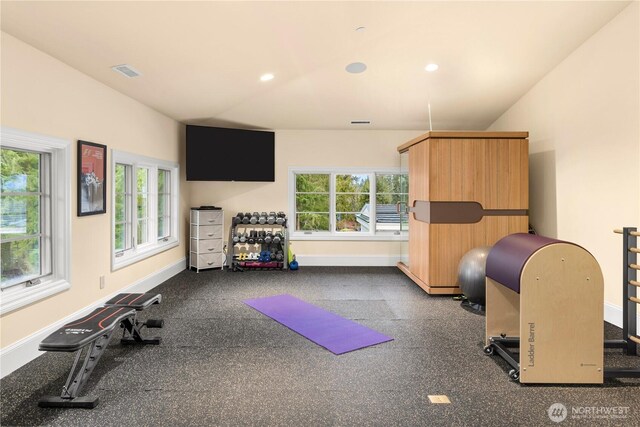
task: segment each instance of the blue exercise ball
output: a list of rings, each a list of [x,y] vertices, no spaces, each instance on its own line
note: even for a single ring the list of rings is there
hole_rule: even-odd
[[[460,260],[458,268],[458,282],[457,284],[470,302],[484,306],[485,304],[485,292],[486,288],[485,281],[485,277],[486,259],[491,249],[491,246],[484,246],[475,248],[467,252]]]

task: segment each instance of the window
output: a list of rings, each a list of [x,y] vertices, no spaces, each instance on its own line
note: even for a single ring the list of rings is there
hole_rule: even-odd
[[[0,152],[1,167],[0,180],[0,233],[1,249],[0,288],[2,293],[1,314],[5,313],[70,288],[70,270],[69,266],[70,248],[70,171],[71,149],[68,141],[2,127],[1,133],[2,141]]]
[[[112,192],[113,202],[113,246],[112,269],[115,270],[176,246],[179,242],[178,205],[179,196],[178,165],[174,163],[126,153],[114,150],[112,155],[114,173]]]
[[[115,217],[114,226],[115,231],[114,250],[120,252],[131,248],[133,243],[132,234],[133,229],[130,210],[133,205],[132,200],[133,194],[131,190],[132,170],[131,166],[116,163],[115,170],[115,181],[114,185],[115,199],[113,204]]]
[[[157,238],[162,239],[169,238],[171,229],[171,170],[158,169],[158,203],[157,216],[158,223],[157,232]]]
[[[408,199],[408,175],[404,174],[376,173],[375,177],[376,183],[376,213],[375,232],[408,232],[408,215],[399,215],[399,212],[403,212],[407,205]]]
[[[1,287],[5,288],[22,282],[39,280],[52,272],[49,260],[51,252],[49,245],[50,239],[50,229],[49,224],[50,212],[49,166],[50,158],[48,154],[7,148],[1,148],[2,175],[1,198],[2,220],[0,224],[2,247]]]
[[[139,245],[143,245],[149,243],[151,234],[149,230],[152,226],[149,216],[149,200],[150,196],[149,181],[149,168],[143,167],[139,167],[136,171],[137,179],[136,183],[137,207],[137,222],[136,226],[137,232],[137,238],[136,243]]]
[[[326,174],[313,174],[301,173],[295,175],[295,217],[296,230],[303,231],[330,231],[330,175]]]
[[[400,215],[406,206],[408,182],[407,175],[397,170],[344,170],[340,169],[324,170],[307,168],[307,169],[290,169],[290,209],[292,221],[290,223],[292,237],[298,239],[320,239],[387,240],[406,239],[407,223],[406,215]]]

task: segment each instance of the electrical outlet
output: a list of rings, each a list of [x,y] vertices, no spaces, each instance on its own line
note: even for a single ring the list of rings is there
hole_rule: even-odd
[[[105,287],[105,276],[100,276],[100,289],[104,289]]]

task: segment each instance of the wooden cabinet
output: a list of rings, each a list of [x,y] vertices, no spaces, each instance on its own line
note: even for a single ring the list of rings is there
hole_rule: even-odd
[[[528,132],[429,132],[398,147],[400,153],[408,152],[409,186],[409,251],[408,264],[398,263],[399,268],[427,292],[437,294],[461,293],[456,285],[459,259],[468,251],[476,247],[492,245],[498,240],[508,234],[528,231]]]
[[[198,273],[200,269],[219,268],[223,268],[224,261],[223,248],[223,234],[224,214],[222,210],[209,210],[192,208],[190,216],[190,268],[195,268]]]

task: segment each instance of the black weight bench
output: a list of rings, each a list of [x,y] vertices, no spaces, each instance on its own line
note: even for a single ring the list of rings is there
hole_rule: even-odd
[[[124,329],[123,336],[121,340],[122,344],[138,343],[158,345],[162,342],[160,337],[148,338],[143,338],[140,330],[144,325],[148,328],[163,328],[163,320],[159,319],[149,319],[145,322],[141,323],[134,319],[124,319],[121,323]],[[139,311],[145,310],[152,305],[161,303],[161,294],[137,293],[124,294],[119,294],[107,301],[104,305],[110,307],[117,307],[130,308]]]
[[[56,407],[93,408],[98,404],[98,397],[79,396],[83,388],[105,350],[117,326],[121,325],[124,330],[121,342],[127,343],[151,344],[156,345],[160,344],[160,338],[144,338],[141,333],[141,329],[144,325],[148,328],[158,328],[163,326],[163,320],[151,320],[141,323],[136,320],[136,313],[149,307],[154,304],[159,304],[161,300],[161,294],[120,294],[106,302],[104,306],[97,308],[87,315],[65,325],[44,339],[39,346],[39,351],[77,352],[69,375],[60,396],[45,396],[39,402],[39,407]],[[84,354],[84,363],[78,368],[82,354]]]

